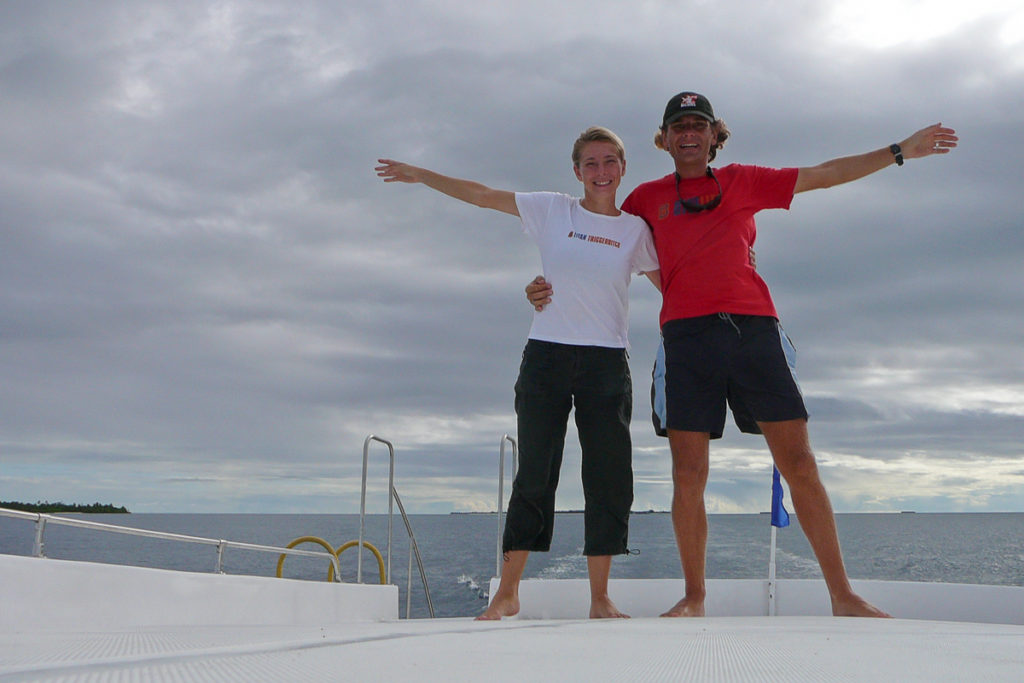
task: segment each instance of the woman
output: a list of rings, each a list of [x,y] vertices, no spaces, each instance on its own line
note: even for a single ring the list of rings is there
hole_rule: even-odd
[[[582,199],[552,192],[517,193],[495,189],[388,159],[380,159],[376,172],[386,182],[420,183],[460,200],[520,217],[524,232],[539,246],[545,278],[559,288],[559,299],[535,314],[515,388],[519,446],[519,469],[512,490],[503,538],[505,564],[497,593],[479,619],[493,620],[519,613],[518,588],[530,551],[549,551],[554,525],[555,498],[569,411],[573,407],[582,450],[582,474],[585,499],[585,545],[591,591],[590,618],[625,617],[609,598],[607,588],[612,555],[627,553],[628,514],[632,501],[631,444],[629,430],[632,408],[632,388],[627,361],[628,335],[628,285],[633,273],[644,273],[660,288],[658,265],[651,236],[645,222],[617,209],[616,193],[626,168],[622,141],[608,129],[593,126],[579,136],[572,150],[573,171],[583,186]]]

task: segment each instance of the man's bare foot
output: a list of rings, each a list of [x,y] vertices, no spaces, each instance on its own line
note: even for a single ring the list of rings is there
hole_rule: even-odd
[[[671,609],[660,615],[662,617],[701,617],[705,616],[704,603],[703,599],[691,598],[685,597],[678,602]]]
[[[628,614],[621,613],[611,600],[606,597],[599,599],[592,599],[589,618],[593,619],[610,618],[630,618]]]
[[[893,618],[891,615],[872,605],[856,594],[852,594],[846,598],[832,598],[832,608],[833,616],[865,617],[878,618]]]
[[[514,596],[508,597],[496,596],[485,611],[474,619],[477,620],[498,620],[518,614],[520,607],[518,598]]]

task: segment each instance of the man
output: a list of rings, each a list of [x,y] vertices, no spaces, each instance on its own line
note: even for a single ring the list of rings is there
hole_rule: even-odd
[[[621,208],[642,217],[652,229],[661,269],[663,304],[660,319],[666,354],[667,431],[672,455],[673,491],[672,518],[685,580],[685,595],[662,616],[704,616],[707,525],[703,496],[708,474],[710,439],[721,437],[727,404],[752,418],[765,438],[777,467],[789,485],[794,508],[821,567],[835,616],[890,616],[854,593],[846,575],[829,498],[818,474],[807,431],[807,411],[786,357],[787,341],[767,287],[748,258],[757,233],[753,215],[765,208],[788,208],[794,194],[850,182],[909,159],[947,153],[958,145],[954,130],[937,124],[918,131],[902,142],[860,155],[835,159],[813,167],[776,169],[734,164],[713,170],[709,165],[730,135],[705,96],[685,91],[669,99],[654,143],[673,157],[674,173],[636,187]],[[529,298],[535,306],[545,303],[552,291],[540,283],[530,288]]]

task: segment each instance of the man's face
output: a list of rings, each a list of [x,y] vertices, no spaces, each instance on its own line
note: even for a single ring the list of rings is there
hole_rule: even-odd
[[[686,165],[701,164],[706,164],[709,158],[710,150],[715,138],[711,125],[705,118],[697,115],[686,115],[668,125],[663,135],[663,145],[676,162]]]

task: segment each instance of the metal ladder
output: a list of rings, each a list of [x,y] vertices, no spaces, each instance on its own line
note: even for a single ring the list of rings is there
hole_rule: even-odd
[[[357,560],[357,583],[362,583],[362,564],[364,541],[366,491],[368,466],[369,448],[370,444],[375,441],[386,445],[389,451],[389,464],[387,534],[387,549],[386,556],[387,570],[386,575],[390,581],[392,574],[391,567],[393,524],[393,503],[397,503],[410,541],[409,563],[407,577],[406,598],[406,619],[410,617],[411,607],[412,562],[415,555],[430,617],[434,618],[434,609],[422,560],[411,524],[394,484],[395,451],[392,442],[371,434],[364,439],[363,454],[359,533]]]

